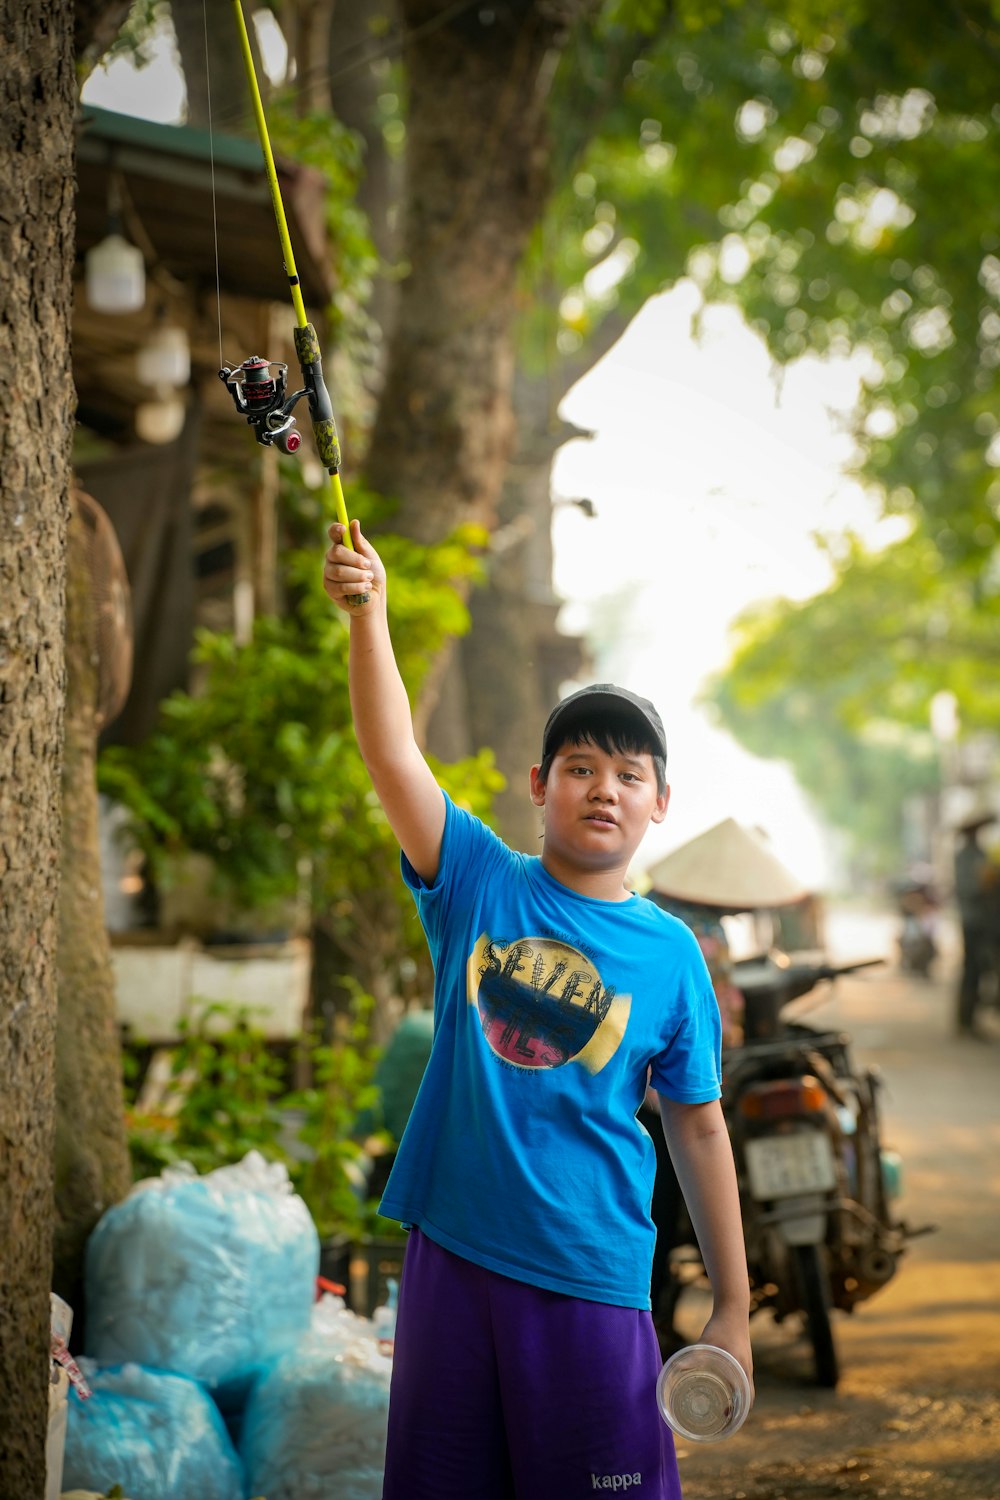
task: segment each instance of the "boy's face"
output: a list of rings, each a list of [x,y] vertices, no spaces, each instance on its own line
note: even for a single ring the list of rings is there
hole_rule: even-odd
[[[541,781],[537,764],[531,770],[531,794],[534,804],[545,809],[545,851],[583,869],[626,868],[650,823],[663,822],[669,801],[669,787],[659,795],[653,758],[648,752],[605,751],[594,744],[566,742],[554,756],[545,782]]]

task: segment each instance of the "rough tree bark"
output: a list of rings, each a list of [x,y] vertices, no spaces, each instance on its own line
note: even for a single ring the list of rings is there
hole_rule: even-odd
[[[400,7],[406,29],[404,51],[409,87],[403,278],[383,391],[367,462],[367,480],[379,491],[400,501],[394,528],[430,544],[466,520],[491,525],[513,433],[509,394],[514,365],[510,340],[518,266],[545,199],[548,183],[547,93],[570,15],[529,0],[509,0],[488,8],[443,9],[437,0],[404,0]],[[573,13],[585,12],[587,0],[580,0]]]
[[[96,772],[99,688],[98,640],[88,535],[83,517],[75,506],[70,520],[66,588],[66,692],[62,795],[62,872],[59,905],[58,970],[58,1009],[56,1050],[55,1217],[53,1288],[74,1308],[77,1335],[84,1324],[83,1255],[87,1237],[105,1209],[125,1196],[132,1180],[125,1127],[121,1061],[110,945],[105,926],[101,879]]]
[[[49,1294],[52,1250],[52,1141],[56,988],[55,963],[59,861],[63,677],[64,557],[73,398],[69,338],[73,254],[74,8],[70,0],[0,0],[3,66],[0,70],[0,264],[0,358],[4,370],[5,421],[0,428],[0,1073],[0,1385],[5,1397],[0,1429],[0,1496],[41,1496],[44,1491],[44,1450],[47,1419]]]
[[[565,679],[579,674],[584,665],[582,645],[556,632],[557,603],[551,587],[551,464],[558,447],[571,435],[556,415],[563,397],[620,337],[630,317],[618,310],[607,315],[576,358],[554,357],[543,376],[530,376],[519,366],[513,380],[516,444],[505,474],[499,509],[500,530],[493,539],[485,583],[471,593],[471,629],[453,653],[429,721],[427,737],[430,748],[447,760],[490,745],[508,785],[493,805],[501,833],[511,844],[527,851],[537,849],[537,821],[524,792],[525,770],[537,756],[544,721]],[[597,41],[585,25],[576,32],[571,66],[562,73],[558,109],[554,118],[551,169],[554,181],[569,181],[608,112],[616,107],[621,84],[651,41],[648,33],[619,30],[614,41]],[[548,302],[554,326],[560,290],[549,277],[534,292]],[[600,67],[587,66],[588,49],[600,49]],[[664,25],[672,7],[664,5]]]

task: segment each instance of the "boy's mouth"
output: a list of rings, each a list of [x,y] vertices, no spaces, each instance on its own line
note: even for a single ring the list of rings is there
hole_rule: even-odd
[[[585,820],[596,822],[610,826],[616,826],[616,820],[612,814],[598,811],[587,815]]]

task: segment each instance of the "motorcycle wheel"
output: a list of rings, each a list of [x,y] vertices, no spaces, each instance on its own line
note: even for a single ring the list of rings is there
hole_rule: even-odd
[[[799,1245],[794,1248],[796,1266],[802,1305],[813,1350],[817,1385],[831,1389],[836,1388],[839,1378],[839,1362],[830,1319],[831,1299],[828,1275],[824,1264],[821,1247],[814,1245]]]

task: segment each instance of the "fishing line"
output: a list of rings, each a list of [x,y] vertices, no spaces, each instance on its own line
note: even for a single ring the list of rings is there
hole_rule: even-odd
[[[203,8],[203,25],[205,52],[207,105],[213,225],[216,295],[220,367],[224,365],[222,308],[221,301],[221,285],[215,167],[212,102],[210,76],[211,72],[207,7],[207,0],[202,0]]]
[[[315,329],[308,320],[282,200],[281,192],[241,0],[232,2],[264,165],[292,303],[297,323],[293,337],[304,387],[286,395],[287,364],[253,355],[234,368],[224,364],[218,374],[225,383],[238,412],[246,418],[259,444],[288,453],[296,452],[302,440],[295,428],[294,406],[304,395],[307,399],[315,444],[327,474],[327,492],[337,519],[343,528],[343,545],[354,551],[340,477],[341,451],[330,397],[323,376],[320,342]],[[347,596],[350,606],[367,602],[369,594]]]
[[[392,58],[400,52],[407,40],[421,37],[439,28],[469,10],[481,4],[481,0],[458,0],[453,5],[419,25],[407,29],[399,27],[381,43],[342,66],[331,71],[329,65],[317,64],[302,71],[295,81],[314,83],[318,81],[331,85],[375,63]],[[242,112],[239,106],[221,110],[218,117],[222,124],[233,123],[239,119]],[[363,41],[353,44],[345,49],[348,56],[369,44]],[[291,82],[286,73],[283,84]]]

